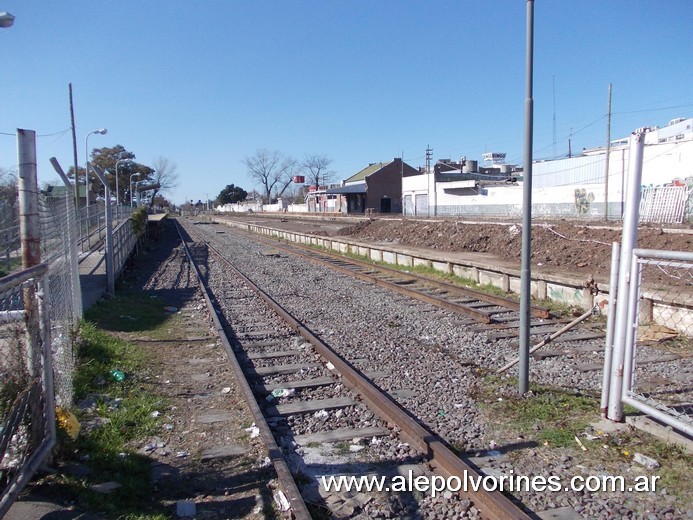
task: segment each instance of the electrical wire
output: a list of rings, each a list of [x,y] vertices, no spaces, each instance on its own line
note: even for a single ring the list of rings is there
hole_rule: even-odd
[[[71,131],[71,128],[66,129],[58,132],[47,134],[37,134],[36,137],[50,137],[54,136],[63,135],[66,133]],[[16,132],[12,133],[2,132],[0,132],[0,135],[12,136],[12,137],[16,136]]]

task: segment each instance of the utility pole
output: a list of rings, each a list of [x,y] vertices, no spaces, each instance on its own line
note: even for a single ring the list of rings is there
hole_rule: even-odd
[[[607,118],[607,140],[606,145],[605,168],[605,207],[604,212],[605,220],[608,221],[609,217],[609,212],[608,208],[609,200],[609,173],[610,151],[610,131],[611,111],[612,89],[612,83],[609,84],[608,95]]]
[[[429,145],[427,145],[426,152],[426,170],[428,190],[429,195],[428,208],[428,216],[435,216],[437,212],[437,199],[436,190],[435,173],[431,171],[432,150]],[[433,212],[431,212],[431,205],[433,208]]]
[[[77,150],[76,131],[74,113],[72,83],[69,83],[69,98],[71,121],[71,127],[73,143],[74,174],[74,185],[75,207],[77,218],[77,222],[79,222],[79,193],[78,170],[78,159]]]
[[[552,84],[553,106],[553,116],[552,120],[553,130],[553,159],[556,160],[556,144],[557,140],[556,135],[556,109],[555,86],[555,74],[552,78]]]

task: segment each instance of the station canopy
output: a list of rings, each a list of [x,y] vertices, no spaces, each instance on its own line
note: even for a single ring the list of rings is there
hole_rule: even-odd
[[[326,190],[326,194],[347,194],[366,193],[367,187],[365,183],[356,184],[343,186],[336,188],[331,188]]]

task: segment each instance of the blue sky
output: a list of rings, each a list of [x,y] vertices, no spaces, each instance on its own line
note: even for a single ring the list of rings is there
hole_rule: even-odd
[[[16,169],[16,128],[36,130],[40,183],[57,179],[47,159],[54,155],[67,169],[73,162],[68,97],[68,83],[73,83],[79,162],[84,163],[86,134],[104,126],[109,134],[89,136],[89,148],[121,144],[146,165],[163,156],[178,165],[179,183],[167,196],[175,202],[212,198],[231,182],[249,191],[254,187],[242,160],[264,148],[302,159],[307,154],[328,155],[340,181],[371,163],[402,156],[411,166],[423,166],[426,146],[431,145],[434,159],[467,157],[481,161],[484,151],[505,152],[509,163],[522,163],[525,86],[526,2],[522,0],[392,1],[284,0],[280,1],[72,0],[58,3],[33,0],[0,0],[0,9],[16,16],[14,27],[0,30],[0,168]],[[674,117],[693,117],[693,9],[690,0],[537,0],[535,4],[534,137],[535,159],[567,154],[569,138],[573,152],[605,144],[608,84],[613,83],[612,138],[625,136],[639,126],[664,125]]]

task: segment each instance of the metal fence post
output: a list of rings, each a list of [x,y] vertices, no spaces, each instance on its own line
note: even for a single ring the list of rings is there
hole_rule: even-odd
[[[624,217],[617,293],[620,297],[616,306],[616,319],[614,327],[614,337],[610,381],[609,403],[607,417],[614,421],[623,421],[623,406],[621,398],[621,393],[623,386],[623,375],[628,322],[628,296],[630,292],[630,272],[633,250],[637,240],[639,205],[645,130],[640,129],[631,134],[629,152],[629,167],[626,196],[626,212]]]
[[[20,231],[20,237],[22,249],[22,265],[24,269],[38,265],[41,261],[40,240],[40,222],[38,206],[38,193],[35,134],[33,130],[17,129],[17,142],[19,173],[18,180]],[[27,338],[27,370],[30,378],[37,381],[41,374],[41,353],[39,347],[41,343],[38,309],[35,285],[23,288],[23,304]],[[37,447],[43,435],[44,429],[44,419],[40,408],[40,395],[30,400],[31,414],[30,442],[33,447]]]
[[[40,241],[40,223],[38,207],[38,195],[35,140],[35,132],[30,130],[17,129],[17,138],[19,172],[18,181],[20,239],[21,243],[22,265],[24,269],[40,264],[41,260]],[[37,312],[34,287],[29,287],[24,290],[24,306],[28,333],[32,334],[38,330],[37,321]],[[38,377],[38,353],[32,350],[37,341],[31,341],[35,338],[30,338],[29,343],[28,369],[31,377]]]
[[[611,377],[614,333],[616,303],[618,295],[618,282],[620,246],[618,242],[612,242],[612,251],[609,293],[609,297],[607,311],[607,327],[605,345],[602,394],[600,408],[602,417],[606,417],[607,413],[610,393],[610,381]]]

